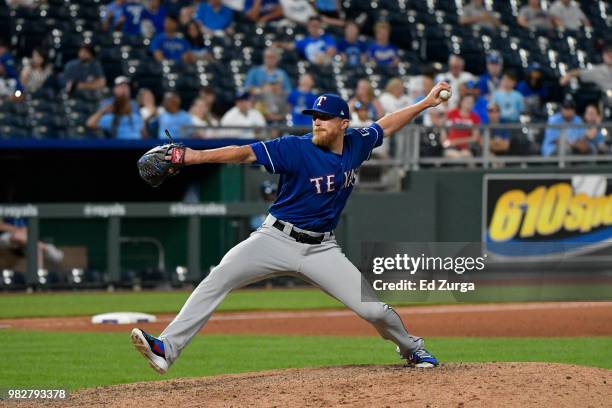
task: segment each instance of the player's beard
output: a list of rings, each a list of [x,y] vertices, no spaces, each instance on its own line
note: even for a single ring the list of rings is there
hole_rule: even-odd
[[[329,149],[331,146],[335,138],[334,134],[329,132],[329,130],[322,129],[318,129],[314,128],[313,131],[313,136],[312,140],[314,144],[320,147]]]

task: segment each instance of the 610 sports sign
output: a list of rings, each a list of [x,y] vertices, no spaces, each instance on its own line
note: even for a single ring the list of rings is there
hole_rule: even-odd
[[[612,251],[609,247],[612,242],[612,176],[599,174],[537,175],[487,175],[484,180],[483,215],[483,241],[488,253],[501,258],[552,260],[559,259],[559,255],[586,256],[612,256]]]

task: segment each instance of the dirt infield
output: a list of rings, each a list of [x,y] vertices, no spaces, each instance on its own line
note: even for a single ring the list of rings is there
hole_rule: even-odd
[[[530,363],[490,363],[486,364],[448,364],[435,369],[417,369],[398,366],[351,366],[303,369],[292,369],[234,375],[137,383],[88,389],[74,392],[66,402],[47,404],[51,406],[123,407],[164,406],[189,407],[348,407],[499,407],[503,406],[522,407],[609,407],[612,384],[612,370],[560,364]],[[41,405],[19,403],[20,407]]]
[[[527,303],[427,306],[396,308],[409,330],[422,336],[496,336],[513,337],[534,336],[547,337],[612,335],[612,302],[569,302],[565,303]],[[246,334],[339,335],[379,335],[371,326],[357,317],[351,310],[321,310],[278,312],[231,312],[215,314],[204,329],[203,333]],[[92,325],[89,317],[36,318],[0,320],[0,328],[54,331],[128,331],[132,326],[106,324],[102,325]],[[137,325],[153,333],[160,333],[175,315],[159,315],[157,323]]]

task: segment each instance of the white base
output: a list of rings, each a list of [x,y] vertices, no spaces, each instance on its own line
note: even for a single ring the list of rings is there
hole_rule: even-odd
[[[91,320],[92,324],[126,324],[149,323],[156,322],[156,316],[149,314],[134,312],[115,312],[111,313],[100,314],[93,316]]]

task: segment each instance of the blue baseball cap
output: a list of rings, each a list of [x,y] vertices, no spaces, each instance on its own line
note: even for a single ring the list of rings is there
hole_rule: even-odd
[[[316,112],[325,114],[344,119],[349,119],[349,111],[348,104],[337,94],[326,93],[318,97],[313,104],[312,108],[304,110],[301,112],[306,115],[312,115]]]

